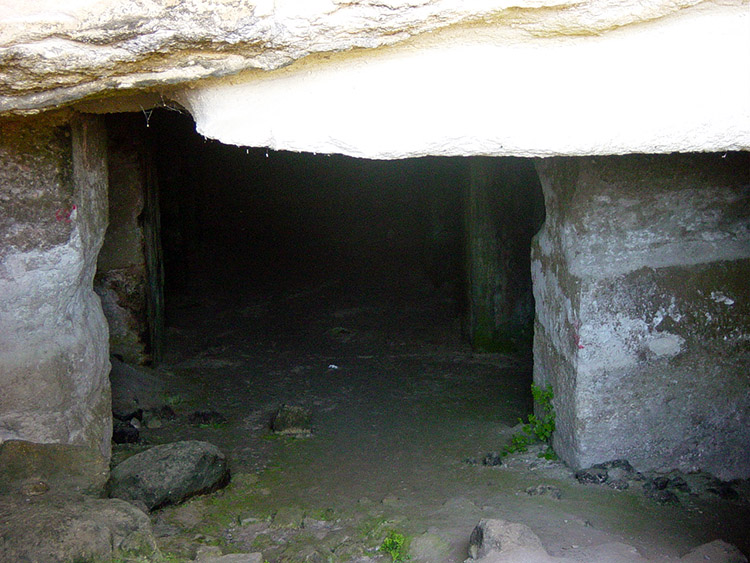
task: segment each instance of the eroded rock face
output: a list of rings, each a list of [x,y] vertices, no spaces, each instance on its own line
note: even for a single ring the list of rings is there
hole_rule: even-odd
[[[418,34],[477,19],[496,19],[538,35],[593,34],[629,23],[651,19],[696,4],[698,0],[631,2],[609,11],[607,2],[574,2],[528,1],[458,2],[450,0],[392,0],[387,2],[326,0],[311,2],[301,0],[238,2],[231,0],[142,0],[136,3],[125,0],[77,0],[65,4],[65,9],[52,2],[27,2],[5,3],[0,9],[0,111],[45,107],[107,90],[141,88],[234,73],[247,69],[277,69],[311,53],[332,52],[389,45]]]
[[[747,154],[613,157],[593,159],[552,159],[538,162],[547,208],[547,221],[532,247],[532,271],[537,310],[534,377],[539,385],[553,384],[557,426],[553,445],[562,458],[577,468],[625,457],[639,470],[707,471],[725,480],[750,476],[747,448],[750,443],[750,383],[746,375],[750,359],[750,293],[746,284],[750,276],[750,167]]]
[[[692,0],[639,2],[519,0],[471,0],[314,1],[144,0],[137,2],[76,0],[62,12],[49,3],[7,3],[0,12],[0,113],[32,111],[83,100],[81,111],[146,111],[152,106],[179,103],[194,116],[199,133],[230,144],[388,159],[427,155],[540,156],[742,150],[750,148],[750,117],[746,110],[750,81],[725,54],[750,50],[747,9],[741,0],[713,3]]]
[[[109,460],[92,448],[62,444],[37,444],[25,441],[9,440],[0,444],[0,495],[15,492],[27,492],[32,496],[49,493],[53,494],[65,491],[95,495],[102,495],[109,472]]]
[[[133,364],[159,363],[163,321],[163,301],[159,209],[155,178],[144,132],[143,120],[140,114],[115,115],[107,118],[109,178],[108,196],[109,202],[108,227],[98,259],[94,289],[101,298],[103,309],[109,325],[110,352]]]
[[[38,119],[5,120],[0,123],[0,201],[4,210],[0,222],[0,374],[0,441],[16,439],[42,443],[60,443],[85,446],[94,449],[107,460],[110,450],[111,418],[108,373],[107,328],[99,300],[92,290],[92,283],[106,222],[106,178],[105,131],[98,118],[63,115],[56,115]]]
[[[112,561],[126,556],[152,558],[159,554],[148,516],[128,503],[118,499],[98,499],[85,496],[61,496],[49,494],[26,499],[13,496],[0,496],[0,520],[2,528],[2,537],[0,541],[0,561],[33,561],[41,563],[56,563],[62,561]]]

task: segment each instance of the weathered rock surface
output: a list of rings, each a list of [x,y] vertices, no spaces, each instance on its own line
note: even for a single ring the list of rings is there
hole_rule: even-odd
[[[385,159],[430,155],[538,156],[745,150],[750,146],[750,118],[745,101],[750,93],[750,76],[739,76],[722,53],[748,51],[750,43],[746,30],[748,13],[745,7],[704,3],[663,18],[590,36],[542,38],[526,33],[502,16],[413,38],[388,48],[308,57],[281,69],[207,80],[165,94],[191,112],[200,134],[231,144]],[[610,15],[620,8],[580,5]],[[569,8],[550,8],[548,14],[571,14]]]
[[[129,365],[114,357],[110,359],[112,367],[109,376],[112,392],[112,410],[115,416],[123,420],[139,410],[155,410],[163,406],[166,392],[166,387],[164,382],[155,371],[145,367],[138,367]]]
[[[141,114],[119,114],[107,116],[106,123],[108,136],[109,190],[108,226],[102,247],[98,257],[94,289],[101,298],[103,309],[109,325],[110,353],[133,365],[146,364],[157,365],[161,358],[161,339],[163,327],[163,290],[160,222],[158,218],[158,205],[152,161],[143,129]]]
[[[538,162],[547,208],[546,222],[532,246],[532,273],[537,311],[534,350],[534,375],[537,385],[553,384],[556,428],[553,438],[554,451],[575,469],[617,458],[627,459],[638,471],[705,471],[725,480],[750,477],[750,386],[746,375],[750,357],[750,294],[746,289],[750,273],[750,159],[745,154],[637,156],[579,159],[551,159]]]
[[[109,561],[126,555],[150,557],[158,553],[148,516],[128,503],[118,499],[98,499],[85,496],[65,496],[51,494],[26,499],[17,495],[0,496],[0,560],[9,562],[32,561],[36,563],[58,563],[64,561]]]
[[[229,482],[229,472],[225,455],[215,446],[206,442],[192,441],[183,441],[154,447],[128,458],[113,469],[107,487],[109,496],[137,503],[142,503],[150,510],[169,504],[179,503],[193,496],[217,490]]]
[[[46,107],[112,89],[129,90],[234,73],[246,69],[276,69],[310,54],[390,45],[418,34],[478,19],[502,21],[507,27],[519,27],[537,35],[594,34],[634,22],[652,19],[698,3],[694,0],[683,0],[676,3],[631,1],[615,10],[607,10],[606,2],[562,3],[521,1],[465,2],[438,0],[375,2],[345,2],[330,0],[314,3],[260,0],[243,4],[230,0],[172,2],[164,0],[144,0],[135,5],[125,0],[98,2],[80,0],[67,5],[64,11],[50,3],[4,3],[0,13],[0,111]]]
[[[107,458],[110,451],[111,422],[107,328],[99,300],[92,290],[97,255],[105,231],[107,202],[107,171],[105,131],[99,117],[58,114],[34,119],[0,120],[0,203],[3,209],[0,225],[0,339],[0,441],[18,439],[41,443],[64,443],[94,448]]]
[[[259,0],[250,4],[226,0],[144,0],[140,2],[78,0],[61,13],[48,3],[6,3],[0,10],[0,113],[33,111],[88,98],[81,111],[146,111],[153,106],[179,103],[194,116],[199,133],[226,143],[377,158],[397,158],[426,155],[504,155],[535,156],[741,150],[750,148],[750,117],[746,110],[750,81],[724,53],[748,51],[747,10],[740,0],[716,3],[693,0],[636,2],[520,0],[516,1],[397,0],[389,2],[324,0],[317,2]],[[554,96],[545,95],[554,83]]]
[[[102,493],[109,474],[109,460],[98,451],[88,447],[63,444],[38,444],[22,441],[10,440],[0,444],[0,494],[29,491],[41,494],[48,492],[74,492],[96,494]]]

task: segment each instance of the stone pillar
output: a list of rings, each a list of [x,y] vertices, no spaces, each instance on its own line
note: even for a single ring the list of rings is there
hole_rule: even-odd
[[[747,153],[721,155],[708,154],[545,159],[537,162],[547,207],[547,221],[532,246],[532,273],[537,313],[534,346],[534,380],[539,385],[553,384],[557,425],[553,445],[560,456],[576,468],[624,457],[640,470],[705,470],[725,479],[750,476],[750,164]]]
[[[118,114],[107,117],[109,174],[109,223],[98,261],[95,288],[100,297],[109,326],[111,353],[120,355],[125,362],[136,364],[157,364],[160,358],[163,323],[163,283],[157,185],[142,114]]]
[[[99,300],[92,288],[98,253],[106,227],[107,207],[107,176],[105,130],[99,118],[69,114],[0,120],[0,196],[3,212],[0,222],[0,425],[0,442],[17,439],[40,443],[58,443],[85,446],[108,458],[110,453],[111,417],[107,327]]]
[[[466,223],[465,227],[466,239],[468,322],[471,341],[474,349],[485,352],[517,352],[530,347],[534,311],[529,270],[529,251],[531,239],[542,223],[543,211],[542,193],[532,162],[526,159],[473,157],[469,161],[469,182],[465,205]]]

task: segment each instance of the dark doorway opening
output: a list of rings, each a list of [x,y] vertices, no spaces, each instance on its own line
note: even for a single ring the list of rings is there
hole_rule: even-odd
[[[334,155],[318,155],[229,146],[197,136],[192,121],[179,113],[161,113],[150,120],[158,139],[157,162],[160,175],[162,223],[167,293],[191,293],[209,287],[224,290],[305,290],[315,285],[338,284],[375,292],[380,288],[424,284],[459,302],[462,295],[462,189],[466,164],[460,160],[432,158],[377,162]]]
[[[541,190],[531,161],[523,159],[485,159],[429,157],[390,161],[374,161],[335,155],[321,155],[229,146],[199,137],[189,116],[175,112],[154,112],[149,118],[159,179],[162,231],[167,293],[177,305],[179,299],[206,293],[308,291],[334,287],[363,297],[381,295],[404,302],[440,301],[461,331],[455,333],[482,352],[516,352],[530,357],[533,309],[529,262],[529,242],[544,220]],[[435,321],[424,319],[423,332],[435,328]]]

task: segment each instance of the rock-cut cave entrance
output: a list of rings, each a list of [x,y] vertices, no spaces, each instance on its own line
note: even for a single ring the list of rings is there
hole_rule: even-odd
[[[165,339],[164,314],[171,322],[180,311],[203,300],[239,298],[238,307],[250,306],[244,300],[286,293],[306,297],[297,301],[310,307],[318,294],[337,288],[365,310],[365,301],[385,295],[405,313],[431,302],[451,321],[432,319],[390,319],[395,342],[398,330],[408,326],[423,334],[438,331],[463,339],[479,352],[507,352],[529,357],[534,312],[529,265],[529,244],[544,218],[543,196],[532,162],[526,159],[430,157],[383,161],[229,146],[200,137],[186,114],[161,110],[140,114],[111,115],[108,119],[110,142],[110,224],[99,262],[97,286],[110,321],[112,352],[132,363],[158,364]],[[295,319],[288,319],[275,327],[288,333]],[[354,338],[345,326],[339,326],[342,339]]]
[[[188,439],[210,440],[228,453],[234,473],[259,476],[272,495],[255,499],[251,513],[278,519],[282,506],[307,513],[331,509],[354,521],[375,518],[384,505],[418,521],[449,506],[456,539],[477,515],[455,499],[471,498],[474,508],[484,494],[474,475],[460,475],[472,463],[490,463],[519,417],[530,411],[532,298],[529,262],[530,240],[545,218],[541,190],[532,162],[522,159],[424,157],[397,161],[379,161],[228,146],[199,137],[189,116],[172,111],[108,116],[110,163],[110,226],[100,258],[97,286],[110,320],[112,352],[130,364],[161,360],[151,379],[131,380],[120,390],[113,375],[115,404],[141,392],[140,442],[150,443]],[[269,430],[269,419],[283,404],[300,406],[311,412],[312,438],[280,439]],[[161,289],[166,322],[159,328]]]

